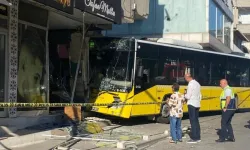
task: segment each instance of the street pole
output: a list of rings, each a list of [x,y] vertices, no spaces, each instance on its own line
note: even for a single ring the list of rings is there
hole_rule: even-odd
[[[76,71],[74,79],[73,90],[72,88],[71,103],[75,102],[74,101],[74,97],[76,85],[78,74],[80,66],[82,53],[85,41],[84,42],[85,38],[85,12],[83,12],[83,18],[82,33],[82,41],[81,46],[80,53],[79,57]]]

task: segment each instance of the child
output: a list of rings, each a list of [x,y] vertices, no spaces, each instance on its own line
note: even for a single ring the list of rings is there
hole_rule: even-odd
[[[179,86],[176,82],[172,87],[173,93],[170,98],[170,99],[167,100],[167,104],[170,108],[170,127],[172,140],[171,138],[170,143],[177,143],[177,141],[182,142],[182,133],[181,124],[181,120],[183,116],[183,110],[182,108],[185,101],[184,95],[180,93],[179,92]]]

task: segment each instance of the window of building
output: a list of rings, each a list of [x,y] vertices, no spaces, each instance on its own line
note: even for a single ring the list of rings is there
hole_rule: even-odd
[[[217,9],[217,39],[221,41],[223,44],[223,14],[221,10],[219,9]]]
[[[228,47],[230,47],[231,35],[231,22],[228,18],[228,17],[225,16],[224,21],[224,44]]]
[[[46,83],[48,75],[46,71],[46,30],[41,29],[19,23],[18,32],[19,30],[19,34],[18,41],[19,39],[18,53],[19,57],[18,58],[18,98],[17,96],[18,102],[33,103],[40,103],[47,102],[46,96],[47,92],[46,87],[47,89],[47,83]]]
[[[209,13],[209,33],[215,37],[216,37],[216,18],[215,20],[216,16],[216,8],[217,10],[215,3],[214,4],[213,0],[210,0]]]
[[[230,48],[231,38],[231,27],[232,23],[230,20],[216,4],[215,4],[214,0],[210,0],[209,3],[209,33],[223,43],[228,47]]]

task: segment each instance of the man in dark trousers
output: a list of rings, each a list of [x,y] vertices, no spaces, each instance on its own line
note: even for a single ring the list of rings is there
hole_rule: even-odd
[[[233,91],[231,87],[229,86],[227,81],[226,79],[222,79],[220,82],[220,86],[223,90],[220,96],[222,113],[221,123],[221,127],[220,138],[215,142],[224,142],[226,141],[235,142],[235,140],[233,130],[231,123],[231,122],[236,110],[235,96]]]
[[[186,74],[184,77],[185,79],[188,83],[187,91],[185,95],[185,98],[187,101],[188,108],[189,118],[191,126],[191,133],[190,137],[191,139],[186,143],[196,143],[201,141],[200,132],[199,115],[200,104],[201,98],[201,93],[200,84],[195,80],[193,78],[191,75],[192,74]]]

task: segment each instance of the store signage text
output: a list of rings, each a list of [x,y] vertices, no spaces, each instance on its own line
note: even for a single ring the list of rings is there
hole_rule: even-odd
[[[113,7],[111,7],[104,1],[103,0],[98,3],[97,4],[96,0],[84,0],[85,2],[85,6],[90,7],[91,7],[92,12],[95,12],[95,10],[102,11],[102,12],[108,14],[106,15],[110,15],[114,17],[116,16],[114,15],[116,15]]]
[[[53,0],[60,4],[64,6],[62,7],[70,7],[71,5],[71,0]]]
[[[60,10],[67,13],[72,14],[73,14],[73,3],[74,5],[73,1],[75,0],[34,0],[42,4],[49,6],[58,10]]]
[[[122,23],[121,22],[121,18],[122,13],[121,0],[74,0],[75,2],[75,8],[87,13],[100,17],[118,24]]]

